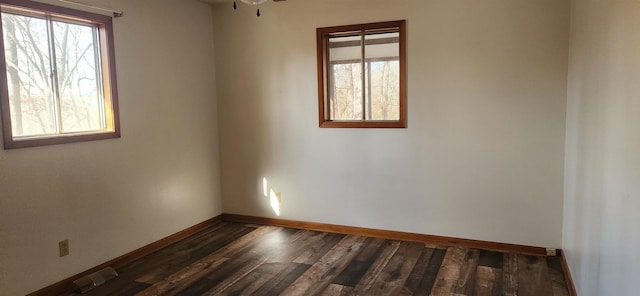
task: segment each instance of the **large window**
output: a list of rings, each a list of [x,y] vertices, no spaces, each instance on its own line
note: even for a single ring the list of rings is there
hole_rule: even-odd
[[[23,0],[0,0],[2,27],[1,33],[0,84],[0,96],[5,149],[19,148],[120,137],[119,133],[112,23],[111,17]]]
[[[405,21],[386,22],[322,28],[317,28],[319,107],[320,127],[364,127],[397,128],[406,127],[406,94]]]

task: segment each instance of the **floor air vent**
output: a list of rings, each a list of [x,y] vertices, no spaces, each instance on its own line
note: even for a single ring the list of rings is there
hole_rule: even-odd
[[[85,293],[91,290],[118,276],[117,272],[112,267],[107,267],[103,269],[78,279],[73,282],[77,288],[75,290],[81,293]]]

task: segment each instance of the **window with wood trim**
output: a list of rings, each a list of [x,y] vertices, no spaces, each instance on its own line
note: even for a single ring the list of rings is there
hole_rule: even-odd
[[[120,137],[118,115],[112,21],[111,17],[26,0],[0,0],[2,27],[0,34],[0,102],[5,149],[9,149],[113,138]]]
[[[406,24],[403,20],[386,22],[319,28],[317,30],[317,38],[319,122],[320,127],[367,128],[406,128],[406,32]]]

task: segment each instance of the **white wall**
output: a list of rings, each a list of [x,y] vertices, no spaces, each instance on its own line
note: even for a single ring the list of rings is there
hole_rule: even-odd
[[[567,122],[566,169],[563,244],[579,295],[638,295],[637,281],[640,277],[640,255],[637,250],[640,240],[640,126],[640,25],[640,2],[631,0],[574,0],[572,5]]]
[[[196,1],[156,0],[119,0],[94,2],[124,10],[125,17],[114,20],[122,138],[102,141],[6,151],[0,149],[0,295],[22,295],[48,285],[210,218],[221,213],[218,147],[211,12],[208,5]],[[57,242],[69,238],[71,255],[58,258]]]
[[[282,193],[281,218],[423,233],[539,246],[560,247],[562,218],[564,143],[569,15],[569,0],[501,0],[479,1],[411,0],[399,1],[377,0],[300,0],[265,4],[260,18],[255,17],[255,10],[243,4],[234,13],[230,4],[214,5],[214,24],[218,83],[223,208],[225,212],[261,216],[275,216],[262,192],[262,179],[267,178],[270,188]],[[318,129],[315,31],[317,27],[392,20],[406,19],[408,23],[408,129]]]

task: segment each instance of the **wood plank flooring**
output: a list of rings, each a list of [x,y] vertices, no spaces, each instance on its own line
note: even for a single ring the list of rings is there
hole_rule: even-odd
[[[419,243],[269,226],[247,225],[236,223],[221,223],[140,259],[118,270],[120,276],[83,295],[323,295],[478,295],[569,296],[559,257],[541,257],[456,247],[436,247]]]

